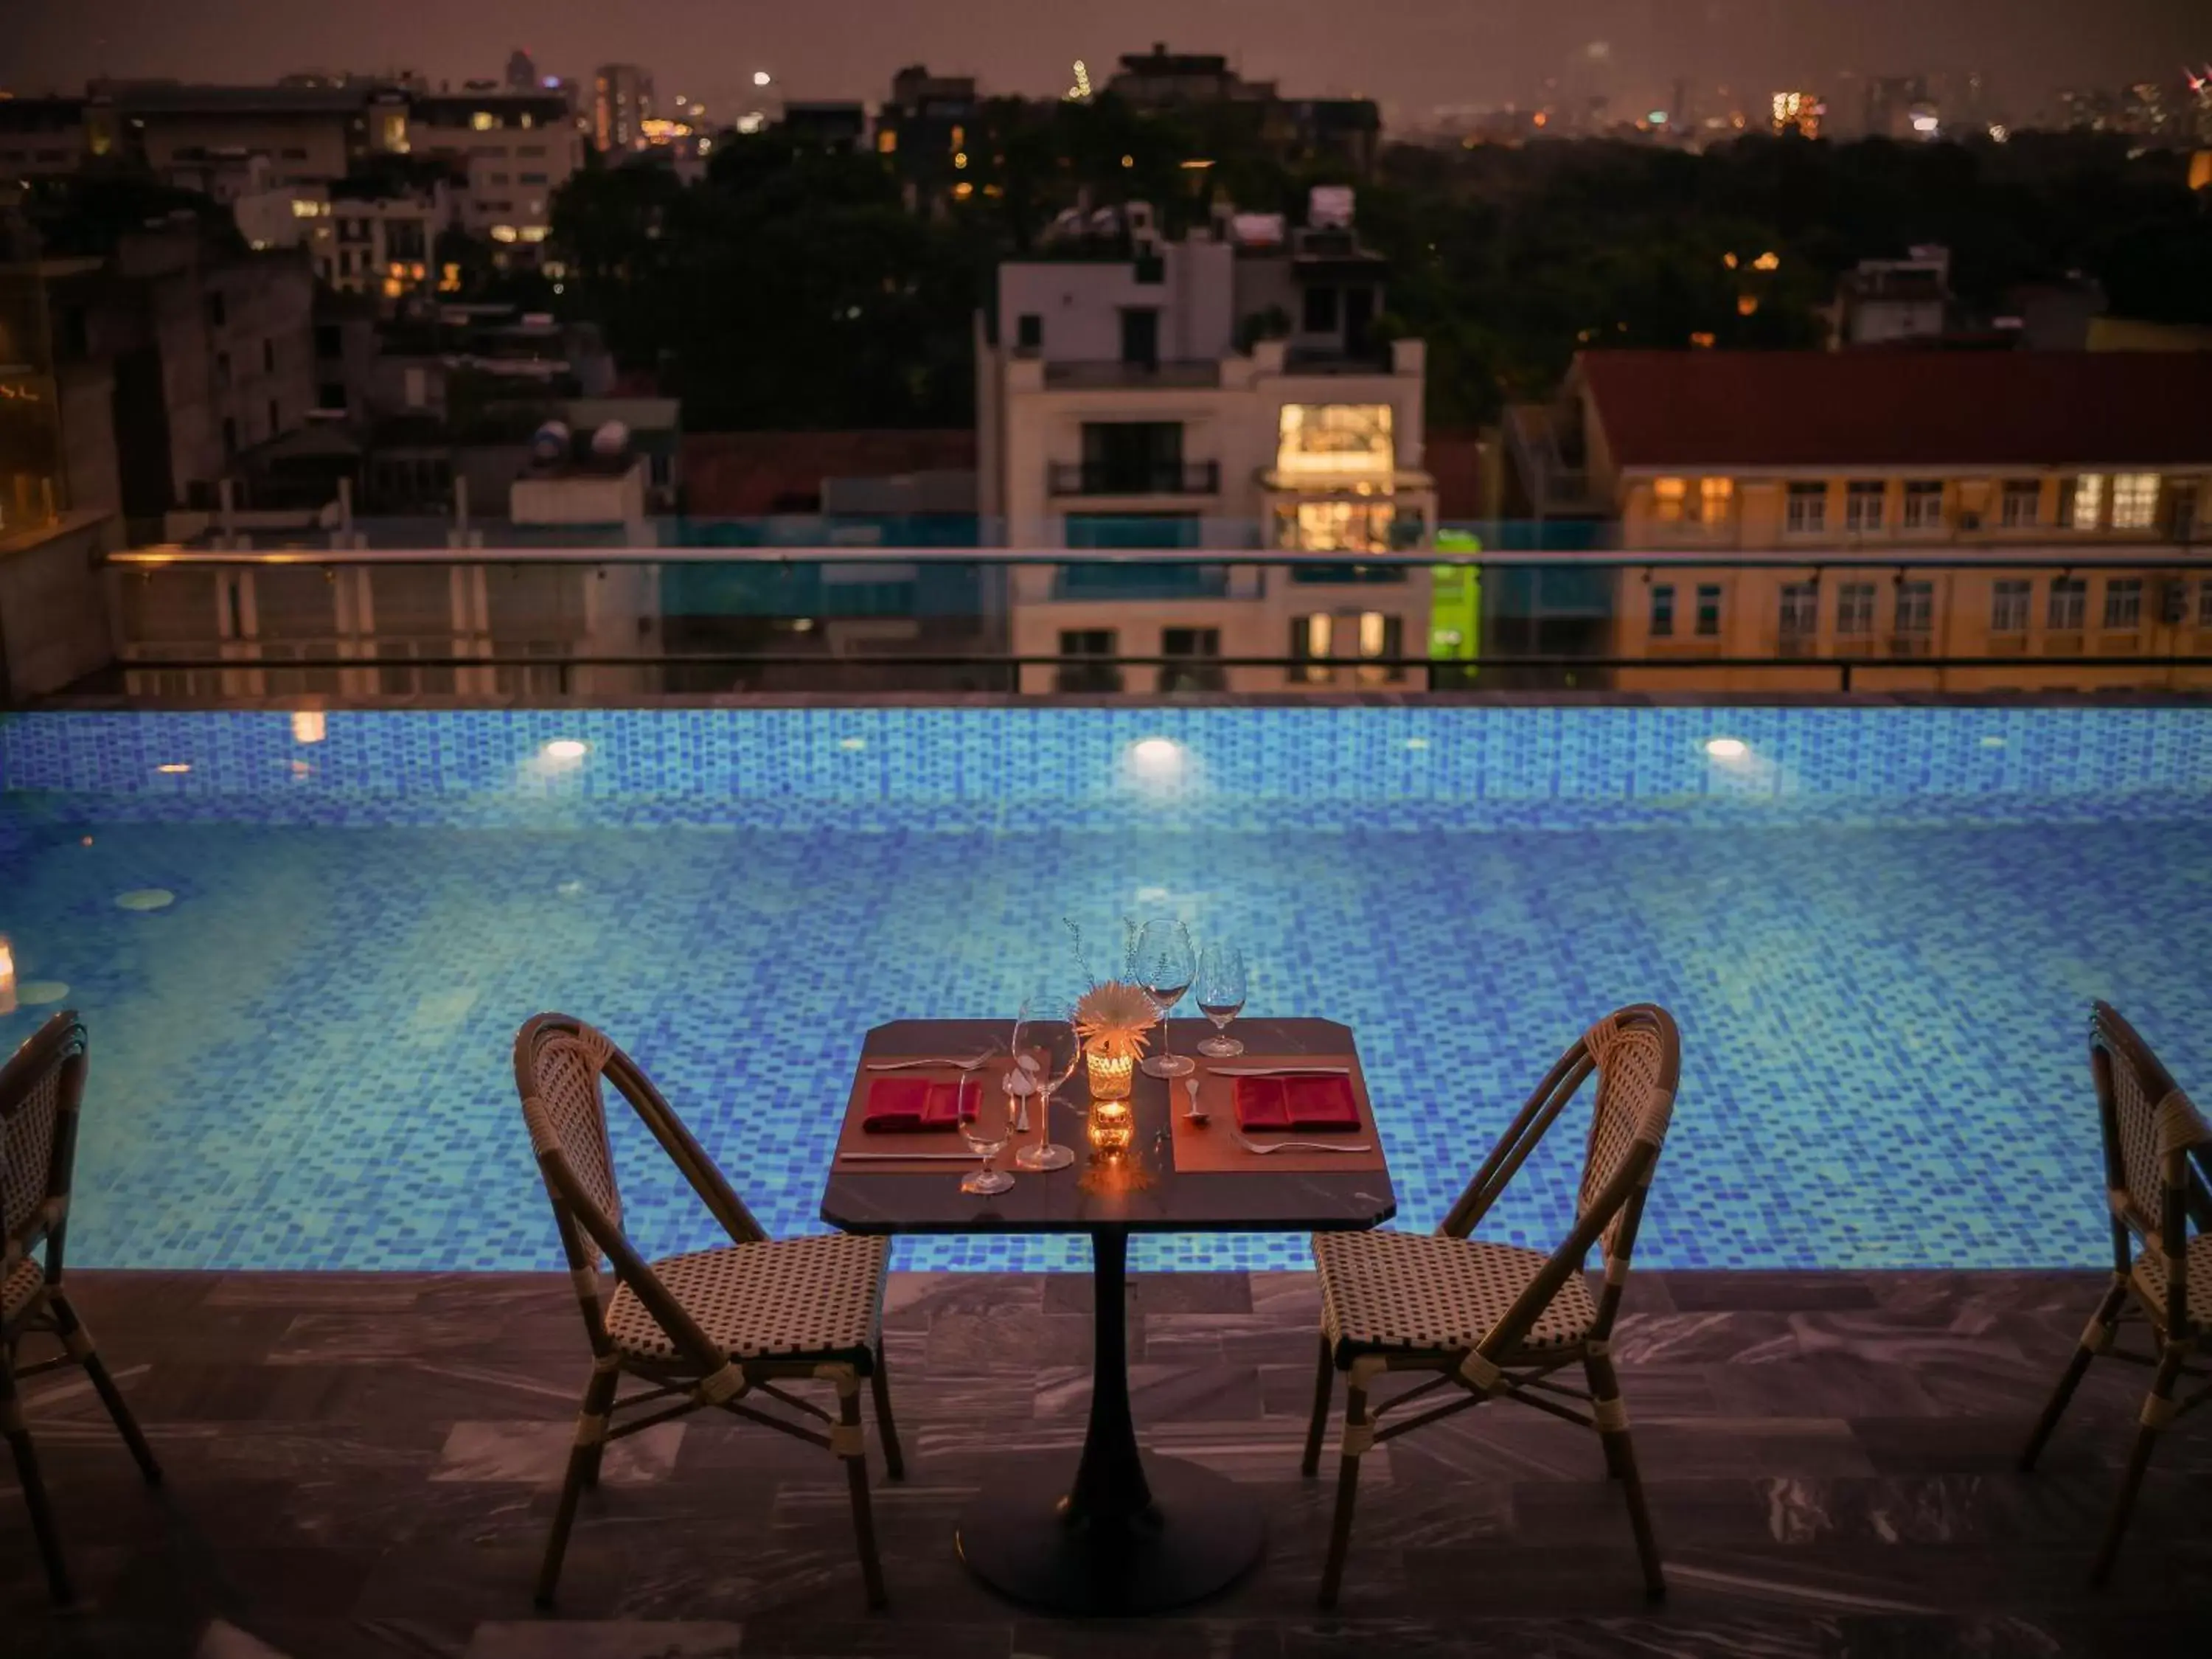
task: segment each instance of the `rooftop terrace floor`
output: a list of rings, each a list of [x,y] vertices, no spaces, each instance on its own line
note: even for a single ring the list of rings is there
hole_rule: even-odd
[[[695,1416],[617,1448],[571,1544],[559,1618],[535,1617],[529,1590],[589,1358],[564,1275],[72,1273],[77,1299],[168,1470],[167,1487],[149,1495],[80,1376],[59,1373],[28,1384],[28,1413],[86,1606],[50,1613],[18,1494],[0,1490],[0,1641],[11,1659],[49,1655],[560,1659],[1145,1654],[1146,1659],[1301,1659],[1325,1654],[1583,1656],[2203,1655],[2212,1595],[2212,1423],[2184,1419],[2159,1449],[2113,1588],[2093,1594],[2084,1582],[2148,1373],[2100,1363],[2033,1477],[2014,1473],[2013,1457],[2099,1293],[2099,1274],[1650,1273],[1636,1275],[1615,1345],[1672,1589],[1662,1607],[1643,1601],[1622,1506],[1586,1433],[1510,1405],[1487,1407],[1392,1443],[1370,1458],[1342,1606],[1330,1617],[1313,1606],[1333,1482],[1297,1475],[1318,1302],[1310,1273],[1180,1273],[1134,1280],[1131,1380],[1145,1439],[1263,1488],[1272,1530],[1267,1559],[1248,1581],[1182,1616],[1124,1626],[1030,1619],[975,1583],[952,1553],[951,1527],[965,1497],[994,1467],[1036,1454],[1073,1457],[1088,1398],[1091,1282],[1084,1275],[895,1274],[885,1322],[909,1478],[876,1491],[892,1612],[864,1614],[841,1479],[827,1455],[742,1423]]]

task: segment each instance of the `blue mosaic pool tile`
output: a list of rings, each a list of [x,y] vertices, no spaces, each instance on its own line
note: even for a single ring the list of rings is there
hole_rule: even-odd
[[[2094,1262],[2104,1237],[2081,1017],[2096,994],[2125,1007],[2185,1080],[2212,1073],[2201,1006],[2209,949],[2181,919],[2212,913],[2212,726],[2195,710],[1387,709],[858,710],[329,716],[322,743],[295,744],[284,715],[40,715],[0,720],[0,916],[24,982],[62,981],[94,1027],[74,1254],[91,1265],[363,1268],[548,1267],[558,1257],[515,1110],[506,1054],[516,1024],[546,1006],[594,1018],[639,1054],[771,1227],[807,1229],[859,1034],[877,1021],[922,1012],[1005,1016],[1036,982],[1069,973],[1062,915],[1110,948],[1122,915],[1165,909],[1243,942],[1254,960],[1253,1012],[1326,1014],[1358,1030],[1407,1226],[1432,1226],[1525,1091],[1577,1029],[1606,1007],[1650,996],[1675,1010],[1686,1036],[1683,1095],[1645,1232],[1644,1259],[1674,1267],[1999,1266]],[[712,1230],[657,1153],[624,1132],[630,1216],[652,1249],[706,1243]],[[1498,1237],[1547,1243],[1571,1210],[1571,1147],[1534,1164],[1493,1219]],[[908,1266],[1079,1267],[1071,1243],[978,1236],[902,1243]],[[1255,1236],[1146,1240],[1141,1264],[1278,1268],[1304,1261],[1302,1240]],[[1164,792],[1127,771],[1131,744],[1157,735],[1183,744],[1187,770]],[[544,769],[542,744],[568,736],[592,745],[580,767]],[[116,894],[155,886],[176,895],[165,910],[118,910]],[[1744,740],[1749,763],[1723,768],[1702,747],[1717,734]],[[28,1033],[44,1007],[0,1016],[0,1044]]]

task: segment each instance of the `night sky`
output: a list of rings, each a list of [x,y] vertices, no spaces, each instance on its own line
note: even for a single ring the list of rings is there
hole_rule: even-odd
[[[2021,121],[2047,104],[2054,88],[2160,77],[2179,83],[2182,63],[2212,59],[2212,6],[2203,0],[382,0],[374,6],[325,0],[7,0],[0,35],[0,83],[21,93],[76,88],[94,74],[250,82],[301,69],[414,70],[436,80],[498,76],[512,48],[527,47],[544,71],[582,77],[604,60],[638,61],[654,73],[659,92],[705,99],[724,115],[744,103],[753,70],[769,69],[789,97],[880,97],[892,71],[909,61],[981,77],[987,91],[1043,94],[1063,88],[1079,55],[1099,77],[1117,55],[1164,39],[1180,50],[1226,52],[1248,76],[1279,79],[1286,94],[1363,94],[1382,100],[1393,122],[1418,122],[1437,106],[1541,101],[1547,76],[1568,96],[1609,94],[1627,108],[1663,103],[1676,76],[1762,96],[1779,85],[1808,85],[1832,96],[1846,70],[1872,75],[1978,69],[1988,77],[1993,112]]]

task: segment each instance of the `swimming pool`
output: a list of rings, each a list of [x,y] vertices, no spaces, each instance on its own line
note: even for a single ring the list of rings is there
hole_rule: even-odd
[[[1254,965],[1250,1012],[1323,1014],[1357,1030],[1401,1195],[1400,1226],[1432,1226],[1528,1087],[1589,1018],[1632,999],[1666,1003],[1686,1035],[1682,1091],[1638,1255],[1664,1267],[1976,1267],[2094,1263],[2106,1236],[2083,1038],[2087,1000],[2104,995],[2136,1022],[2185,1084],[2212,1077],[2204,996],[2212,975],[2212,710],[2173,708],[880,708],[347,714],[42,714],[0,718],[0,933],[10,940],[24,1006],[0,1020],[9,1048],[65,996],[93,1030],[71,1255],[83,1266],[420,1270],[556,1267],[559,1254],[513,1096],[508,1044],[525,1017],[552,1006],[592,1019],[638,1055],[771,1229],[811,1229],[844,1085],[866,1027],[904,1014],[1008,1016],[1027,988],[1072,968],[1064,915],[1112,956],[1121,916],[1169,912],[1243,942]],[[712,1227],[655,1153],[619,1146],[634,1231],[656,1253],[709,1243]],[[1066,1242],[975,1237],[903,1243],[903,1266],[1014,1267],[1085,1265]],[[1151,1240],[1139,1265],[1213,1268],[1301,1265],[1300,1239]],[[1499,1235],[1548,1243],[1572,1203],[1565,1157],[1533,1170],[1494,1222]]]

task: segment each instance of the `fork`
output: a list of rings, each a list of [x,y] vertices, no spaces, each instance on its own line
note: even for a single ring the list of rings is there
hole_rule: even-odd
[[[1264,1144],[1254,1141],[1241,1133],[1232,1130],[1231,1135],[1244,1150],[1257,1155],[1266,1155],[1285,1151],[1301,1151],[1325,1152],[1362,1153],[1373,1150],[1370,1144],[1349,1145],[1291,1140]]]
[[[862,1069],[872,1072],[886,1072],[921,1068],[950,1067],[964,1073],[978,1069],[993,1056],[994,1050],[987,1050],[981,1054],[967,1058],[927,1057],[866,1062]]]

